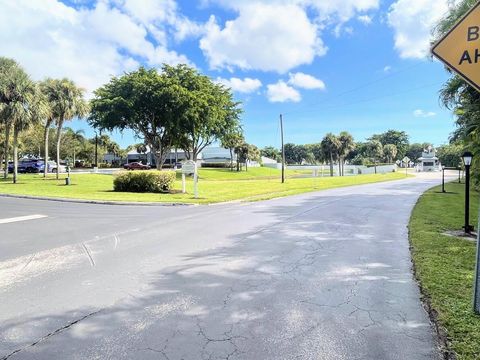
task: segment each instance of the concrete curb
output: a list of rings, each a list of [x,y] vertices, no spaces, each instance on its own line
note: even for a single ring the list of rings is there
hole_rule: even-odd
[[[165,207],[180,206],[200,206],[199,204],[177,203],[146,202],[120,202],[112,201],[92,200],[74,199],[66,198],[44,197],[40,197],[24,195],[0,194],[0,197],[11,198],[25,199],[47,201],[52,201],[70,203],[92,204],[105,205],[109,205],[132,206],[161,206]]]

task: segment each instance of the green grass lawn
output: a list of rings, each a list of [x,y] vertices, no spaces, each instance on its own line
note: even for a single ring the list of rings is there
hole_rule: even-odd
[[[445,185],[448,193],[441,193],[441,187],[434,188],[425,193],[419,200],[413,212],[410,222],[410,239],[412,247],[412,253],[417,275],[426,296],[429,300],[433,309],[438,313],[438,320],[442,327],[446,329],[450,347],[457,355],[457,359],[480,359],[480,316],[473,314],[473,307],[472,302],[476,244],[472,241],[456,237],[448,236],[441,234],[448,230],[461,230],[464,220],[464,184],[449,183]],[[471,197],[470,224],[477,228],[477,219],[479,194],[473,191]]]
[[[193,182],[191,178],[187,178],[187,194],[181,194],[181,181],[177,179],[173,193],[166,194],[136,193],[122,193],[113,191],[113,179],[112,175],[90,174],[71,174],[71,186],[65,186],[65,175],[61,175],[61,179],[57,181],[53,175],[46,179],[40,175],[20,174],[18,184],[12,184],[10,178],[8,181],[0,180],[0,193],[36,196],[83,199],[112,201],[155,202],[196,203],[203,204],[236,200],[261,200],[307,192],[345,186],[364,184],[405,178],[405,174],[396,173],[342,177],[288,178],[285,184],[280,184],[280,170],[264,168],[258,168],[242,172],[233,172],[222,169],[200,169],[199,174],[200,179],[198,184],[199,198],[194,200],[193,193]],[[289,172],[290,177],[299,174],[295,172]]]

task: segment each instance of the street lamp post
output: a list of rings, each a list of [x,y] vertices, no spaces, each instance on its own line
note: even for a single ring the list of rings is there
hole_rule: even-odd
[[[445,171],[445,167],[446,166],[442,165],[442,191],[443,193],[447,192],[445,190],[445,177],[444,175]]]
[[[470,234],[473,229],[473,228],[474,227],[469,224],[469,203],[470,181],[470,168],[473,156],[473,154],[472,153],[467,151],[462,156],[463,161],[465,166],[465,217],[464,230],[466,234]]]

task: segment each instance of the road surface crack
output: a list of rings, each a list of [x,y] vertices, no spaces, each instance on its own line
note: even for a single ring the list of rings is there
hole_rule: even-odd
[[[3,357],[0,360],[6,360],[13,356],[14,355],[38,344],[54,336],[59,334],[84,320],[85,320],[99,313],[102,310],[97,310],[86,315],[69,323],[68,324],[53,331],[44,336],[32,343],[25,346],[21,348],[17,349]]]

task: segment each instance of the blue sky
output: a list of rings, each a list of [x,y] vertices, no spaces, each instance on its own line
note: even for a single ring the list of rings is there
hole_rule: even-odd
[[[450,112],[439,105],[438,91],[448,76],[441,64],[428,58],[430,29],[448,9],[447,0],[197,0],[68,0],[20,0],[16,1],[0,0],[0,55],[15,58],[36,78],[68,76],[86,89],[88,96],[111,76],[135,69],[141,65],[158,67],[164,62],[172,64],[187,62],[215,80],[232,86],[236,97],[244,106],[243,122],[247,141],[261,147],[268,145],[279,146],[279,114],[284,114],[286,142],[317,143],[328,132],[350,131],[359,142],[372,134],[391,129],[405,130],[410,136],[411,142],[431,142],[437,145],[447,142],[455,121]],[[124,147],[137,141],[130,132],[112,135]],[[93,133],[84,121],[74,121],[69,125],[77,129],[84,129],[90,137]]]

